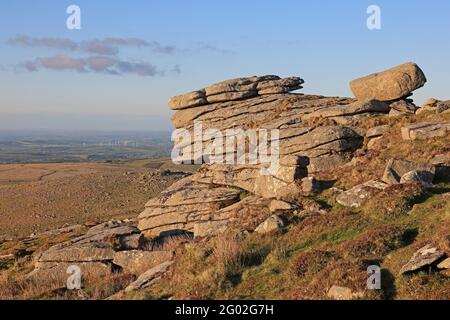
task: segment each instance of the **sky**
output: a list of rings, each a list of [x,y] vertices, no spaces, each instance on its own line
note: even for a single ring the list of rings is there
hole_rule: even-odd
[[[348,82],[355,78],[414,60],[423,70],[429,80],[425,87],[416,91],[413,98],[419,105],[429,98],[450,99],[449,85],[450,67],[449,51],[450,2],[446,0],[427,1],[409,0],[356,0],[336,1],[328,0],[306,1],[299,0],[257,1],[218,0],[112,1],[65,0],[13,1],[0,0],[0,129],[20,129],[33,125],[33,114],[48,115],[45,127],[52,127],[51,114],[73,114],[100,117],[122,116],[133,119],[149,117],[149,130],[168,127],[170,114],[166,104],[169,97],[204,87],[225,79],[252,75],[275,74],[281,76],[299,76],[305,80],[303,92],[331,96],[351,96]],[[81,30],[69,30],[65,24],[69,15],[65,10],[71,5],[77,5],[81,10]],[[381,10],[381,30],[368,30],[366,23],[369,16],[366,11],[369,5],[378,5]],[[11,119],[27,115],[28,121],[22,123]],[[133,127],[133,120],[123,125]]]

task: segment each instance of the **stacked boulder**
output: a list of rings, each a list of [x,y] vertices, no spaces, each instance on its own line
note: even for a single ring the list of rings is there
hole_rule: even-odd
[[[376,73],[351,81],[350,86],[353,93],[358,100],[375,99],[389,103],[391,109],[390,116],[395,116],[409,113],[414,114],[418,108],[414,105],[413,100],[409,98],[414,90],[422,87],[427,81],[423,71],[414,63],[409,62],[382,72]]]
[[[173,97],[168,102],[169,107],[173,110],[180,110],[210,104],[220,102],[239,100],[263,95],[279,93],[287,93],[302,88],[303,80],[298,77],[293,77],[281,79],[280,77],[272,75],[265,75],[267,76],[241,78],[233,79],[221,82],[205,88],[185,94]]]

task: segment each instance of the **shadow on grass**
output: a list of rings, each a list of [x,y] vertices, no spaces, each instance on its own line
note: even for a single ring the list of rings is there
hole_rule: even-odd
[[[396,295],[395,277],[394,276],[388,269],[381,269],[381,288],[383,292],[383,298],[387,300],[393,300]]]
[[[439,195],[444,194],[450,192],[450,188],[445,187],[443,188],[432,188],[428,190],[423,194],[416,197],[410,201],[410,205],[412,206],[416,204],[421,204],[425,202],[430,198],[435,195]]]
[[[402,241],[404,246],[406,246],[414,242],[414,241],[418,234],[418,229],[416,228],[412,228],[414,229],[407,229],[403,235],[403,237]]]

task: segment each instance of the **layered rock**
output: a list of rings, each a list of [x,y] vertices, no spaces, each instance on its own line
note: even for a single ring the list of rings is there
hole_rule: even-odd
[[[152,199],[146,204],[145,209],[139,216],[139,223],[138,227],[148,236],[158,236],[162,233],[168,231],[193,231],[195,223],[212,220],[223,220],[220,215],[219,210],[223,208],[231,205],[239,201],[240,190],[236,189],[205,184],[203,183],[196,183],[192,177],[186,177],[173,185],[163,192],[159,197]]]
[[[112,262],[116,251],[124,250],[129,248],[138,249],[143,243],[144,238],[138,228],[114,221],[110,221],[96,226],[92,228],[85,234],[65,242],[55,245],[37,256],[34,270],[27,276],[37,278],[52,275],[56,277],[67,277],[67,269],[69,266],[76,265],[85,273],[93,272],[102,275],[106,275],[112,272],[115,267]],[[130,242],[130,237],[141,239]],[[135,247],[131,246],[134,242]]]
[[[386,96],[374,94],[363,97],[358,93],[357,99],[288,93],[299,88],[304,81],[298,77],[282,78],[275,76],[266,76],[232,79],[170,99],[169,106],[175,112],[172,117],[173,126],[188,134],[191,139],[175,139],[175,144],[180,150],[181,159],[203,163],[199,172],[178,182],[154,199],[150,200],[139,217],[139,227],[147,237],[156,237],[178,231],[193,232],[195,237],[212,236],[225,231],[234,225],[241,229],[253,230],[272,215],[271,202],[293,203],[303,195],[315,192],[319,187],[312,175],[322,171],[330,171],[349,162],[357,150],[363,147],[367,129],[359,126],[362,121],[369,118],[388,115],[393,110],[409,113],[411,104],[407,97],[411,91],[425,84],[425,78],[416,65],[408,64],[378,77],[375,82],[386,82],[376,89],[383,90],[382,86],[394,86]],[[239,142],[246,156],[255,146],[251,145],[250,129],[256,130],[258,142],[265,132],[271,134],[267,139],[267,147],[278,152],[276,170],[264,174],[272,159],[263,159],[257,157],[251,161],[246,157],[244,162],[239,162],[238,152]],[[379,138],[389,127],[383,127],[366,134],[370,139]],[[357,198],[368,188],[380,187],[375,182],[373,186],[366,185],[353,192]],[[356,90],[374,81],[369,78],[355,82]],[[271,130],[279,130],[273,139]],[[246,223],[249,216],[253,217],[251,224]],[[244,192],[250,195],[241,199]],[[215,134],[203,134],[209,130]]]
[[[228,80],[214,84],[212,86],[171,98],[168,103],[169,107],[173,110],[180,110],[219,102],[239,100],[254,97],[260,95],[280,93],[285,93],[296,90],[301,89],[304,81],[298,77],[282,78],[272,75],[256,76],[244,78],[239,78]]]

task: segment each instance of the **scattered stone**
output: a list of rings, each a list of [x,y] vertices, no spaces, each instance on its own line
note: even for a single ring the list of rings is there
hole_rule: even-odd
[[[361,298],[363,295],[363,293],[353,293],[351,289],[347,287],[337,286],[338,285],[334,285],[328,290],[327,295],[328,297],[335,300],[351,300],[357,298]]]
[[[382,181],[372,180],[365,183],[356,186],[348,190],[341,193],[336,197],[336,201],[343,206],[357,208],[364,204],[377,190],[382,190],[387,189],[388,185]]]
[[[296,209],[297,206],[294,205],[288,202],[280,200],[272,200],[269,205],[269,209],[271,213],[273,213],[283,211],[287,211]]]
[[[255,229],[255,232],[265,234],[263,233],[268,233],[276,231],[281,229],[285,227],[285,223],[284,223],[283,219],[276,215],[272,215]]]
[[[414,114],[418,108],[417,106],[412,103],[405,100],[400,100],[390,104],[390,108],[389,116],[396,116],[408,114]]]
[[[379,144],[383,139],[383,137],[381,136],[373,138],[372,138],[368,141],[367,145],[367,149],[369,150],[373,150],[377,149]]]
[[[314,178],[316,177],[306,177],[301,180],[302,191],[307,194],[310,194],[318,192],[320,189],[320,183]]]
[[[390,129],[390,126],[388,125],[383,125],[379,126],[373,127],[368,130],[367,129],[366,136],[368,138],[373,138],[382,136],[382,135]]]
[[[434,174],[430,172],[424,171],[418,171],[414,170],[408,172],[401,176],[400,183],[417,182],[421,183],[425,188],[430,188],[434,185],[432,183],[434,176]]]
[[[413,91],[423,86],[427,80],[422,70],[414,63],[406,63],[404,64],[382,72],[376,73],[351,81],[350,86],[353,93],[358,100],[366,100],[375,99],[383,101],[393,101],[408,96]]]
[[[34,234],[30,235],[30,238],[38,238],[43,237],[54,236],[63,234],[68,233],[79,231],[83,229],[83,225],[70,225],[72,226],[67,226],[60,228],[36,234]]]
[[[166,273],[169,269],[173,262],[174,261],[167,261],[150,269],[138,277],[138,279],[126,287],[124,291],[128,293],[129,292],[136,291],[140,289],[146,288],[152,285],[160,280]]]
[[[41,262],[86,262],[111,261],[113,258],[114,251],[110,245],[105,244],[98,242],[93,242],[77,245],[73,245],[66,248],[58,249],[50,249],[41,254],[38,261]]]
[[[449,109],[450,111],[450,100],[446,100],[448,101],[442,101],[437,104],[437,108],[436,113],[441,113],[448,112]]]
[[[437,110],[437,106],[440,101],[433,98],[431,98],[427,100],[416,112],[417,115],[427,112],[436,112]]]
[[[403,140],[421,140],[438,137],[443,137],[447,136],[450,131],[450,122],[440,121],[434,122],[423,122],[410,125],[401,129],[401,132]]]
[[[402,176],[411,171],[415,171],[420,172],[427,176],[426,180],[428,181],[431,177],[434,177],[435,172],[435,168],[433,165],[427,164],[418,163],[410,161],[397,159],[391,159],[387,164],[383,176],[382,181],[390,185],[400,183]],[[433,179],[431,178],[431,182]]]
[[[435,177],[440,180],[450,179],[450,153],[446,153],[448,154],[439,154],[435,156],[430,160],[430,164],[434,165],[436,168]]]
[[[4,260],[13,259],[15,258],[15,255],[13,254],[8,254],[4,255],[0,255],[0,260]]]
[[[450,258],[447,258],[441,262],[438,265],[437,263],[437,268],[442,269],[450,269]]]
[[[450,166],[450,153],[445,153],[447,154],[440,154],[436,155],[430,160],[430,164],[434,165],[435,166]]]
[[[414,254],[410,260],[400,269],[400,274],[402,274],[419,270],[423,268],[431,265],[438,261],[445,256],[445,253],[441,251],[429,244],[423,247],[416,252]]]

